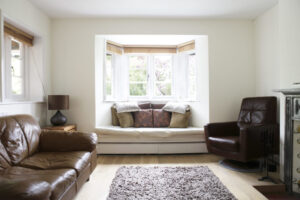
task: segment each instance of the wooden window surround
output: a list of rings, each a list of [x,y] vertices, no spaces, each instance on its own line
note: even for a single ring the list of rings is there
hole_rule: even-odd
[[[16,27],[6,22],[4,22],[4,33],[5,33],[24,43],[30,46],[34,46],[33,45],[34,36],[31,35]]]
[[[193,40],[188,42],[177,45],[124,45],[116,43],[111,41],[107,41],[106,47],[108,51],[119,54],[128,53],[170,53],[170,54],[174,53],[187,51],[195,49],[195,41]]]

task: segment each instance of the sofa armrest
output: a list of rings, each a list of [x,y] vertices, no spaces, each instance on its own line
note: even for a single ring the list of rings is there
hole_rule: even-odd
[[[55,152],[76,151],[87,151],[91,152],[96,148],[97,140],[97,135],[94,133],[71,132],[61,131],[57,131],[45,130],[41,132],[40,141],[40,145],[39,147],[41,152],[52,152],[57,151]]]
[[[239,133],[239,127],[237,126],[237,122],[224,122],[220,123],[211,123],[207,124],[204,128],[205,129],[205,133],[206,137],[217,136],[229,136],[238,135]]]
[[[277,124],[267,124],[269,125],[251,126],[244,126],[240,127],[240,141],[241,151],[249,158],[253,157],[254,158],[258,156],[262,156],[264,152],[265,144],[265,143],[269,142],[267,143],[273,142],[273,148],[271,151],[274,153],[279,153],[279,125]],[[272,141],[271,137],[273,137]]]
[[[51,188],[50,184],[44,181],[27,179],[9,179],[1,177],[0,178],[0,199],[11,200],[49,200],[50,198],[51,192]]]

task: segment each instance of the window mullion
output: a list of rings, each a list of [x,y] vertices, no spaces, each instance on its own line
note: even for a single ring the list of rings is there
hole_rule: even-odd
[[[148,98],[152,100],[154,96],[154,81],[155,83],[154,78],[154,74],[155,72],[153,59],[153,55],[148,55],[149,60],[148,65],[148,79],[149,91],[148,91],[149,93]]]

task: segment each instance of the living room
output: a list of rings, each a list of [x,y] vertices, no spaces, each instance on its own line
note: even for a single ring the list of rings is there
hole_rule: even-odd
[[[0,199],[221,199],[276,199],[276,195],[285,199],[299,199],[299,184],[297,134],[300,130],[298,109],[300,64],[298,53],[300,49],[300,0],[223,0],[155,1],[119,0],[108,1],[82,0],[0,0],[1,63],[0,106],[1,148],[0,165]],[[31,188],[34,184],[25,185],[23,181],[42,169],[50,172],[58,169],[69,176],[70,184],[55,185],[52,178],[34,177],[33,183],[41,185],[41,190]],[[88,166],[79,169],[63,165],[84,157],[89,158]],[[264,134],[255,139],[245,139],[245,145],[241,136],[253,122],[256,126],[247,132]],[[31,146],[26,131],[36,130],[37,143]],[[33,157],[40,153],[49,155],[36,166]],[[25,139],[13,140],[13,133],[23,132]],[[12,169],[30,167],[16,177]],[[76,150],[82,153],[68,157],[59,153],[71,153]],[[122,113],[127,113],[127,125],[122,125]],[[53,166],[53,160],[61,161],[62,166]],[[232,121],[231,127],[219,124]],[[156,120],[156,116],[165,116],[165,120]],[[252,169],[252,161],[259,165]],[[209,178],[205,183],[201,174]],[[266,139],[269,133],[275,133],[272,137]],[[271,140],[273,150],[268,152]],[[213,135],[216,125],[219,132]],[[267,180],[257,180],[267,175]],[[20,190],[11,189],[20,186]],[[229,132],[237,132],[231,136]],[[26,153],[22,153],[21,146]]]

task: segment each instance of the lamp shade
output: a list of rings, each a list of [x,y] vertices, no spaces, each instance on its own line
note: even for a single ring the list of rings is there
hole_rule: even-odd
[[[48,110],[68,110],[69,108],[69,95],[48,95]]]

